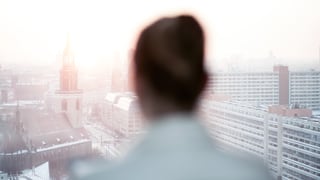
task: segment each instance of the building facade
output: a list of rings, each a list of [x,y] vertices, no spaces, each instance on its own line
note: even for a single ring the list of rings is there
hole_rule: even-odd
[[[235,100],[258,105],[281,105],[298,104],[314,110],[320,110],[320,71],[291,72],[289,71],[287,66],[283,66],[279,65],[274,67],[272,72],[237,72],[215,73],[210,76],[207,88],[208,94],[222,94],[231,96]]]
[[[103,110],[104,118],[104,123],[110,128],[121,136],[128,138],[132,137],[141,133],[143,128],[143,118],[137,103],[137,97],[129,92],[124,93],[108,93],[105,99],[104,104]]]
[[[204,118],[210,133],[222,146],[228,149],[234,149],[252,154],[264,160],[268,165],[270,170],[275,177],[279,179],[295,179],[300,180],[309,179],[315,180],[320,178],[320,117],[316,116],[312,116],[312,112],[308,109],[302,109],[288,108],[284,106],[255,106],[245,103],[237,101],[213,101],[209,99],[204,99],[202,105],[201,110],[201,114]]]
[[[209,93],[230,95],[233,98],[237,100],[250,103],[263,104],[279,104],[279,83],[278,74],[273,72],[267,72],[265,73],[215,73],[209,77],[208,88]]]
[[[290,72],[290,102],[293,104],[300,104],[304,105],[309,108],[319,110],[320,108],[320,72],[318,71],[309,71],[307,72]]]

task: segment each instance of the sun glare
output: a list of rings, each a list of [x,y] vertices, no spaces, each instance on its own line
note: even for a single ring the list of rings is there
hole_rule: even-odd
[[[89,34],[82,34],[74,32],[70,32],[71,40],[71,46],[73,50],[75,58],[75,62],[78,67],[83,69],[84,68],[93,68],[97,60],[97,48],[95,47],[102,47],[103,45],[93,38],[89,38]]]
[[[101,58],[102,54],[108,54],[115,50],[110,44],[113,44],[112,40],[108,37],[108,33],[113,33],[109,31],[101,32],[107,28],[101,23],[100,24],[93,20],[97,19],[96,9],[88,9],[79,7],[74,9],[71,14],[67,9],[63,14],[64,19],[63,19],[66,29],[65,28],[66,34],[70,32],[71,40],[71,45],[74,52],[75,58],[75,62],[79,68],[86,69],[92,69],[98,63],[97,61]],[[84,14],[84,9],[86,10]],[[104,60],[107,61],[107,59]]]
[[[3,58],[8,62],[26,60],[36,63],[57,63],[56,57],[63,51],[68,31],[72,37],[72,44],[75,54],[75,59],[78,66],[84,68],[91,68],[103,61],[110,63],[115,59],[113,54],[121,54],[125,57],[129,50],[133,48],[138,34],[145,25],[160,17],[183,13],[189,13],[197,16],[205,29],[207,40],[207,59],[215,59],[214,64],[226,64],[223,59],[236,56],[252,59],[256,59],[267,56],[271,50],[278,57],[282,59],[297,58],[307,58],[311,59],[318,55],[319,39],[319,27],[317,23],[320,17],[318,12],[319,2],[313,1],[297,1],[285,0],[281,1],[229,0],[221,1],[217,0],[179,1],[169,1],[141,0],[129,1],[121,0],[112,2],[99,0],[57,0],[53,1],[37,0],[20,1],[10,0],[0,0],[0,21],[1,25],[0,34],[1,43],[0,48],[4,53]]]

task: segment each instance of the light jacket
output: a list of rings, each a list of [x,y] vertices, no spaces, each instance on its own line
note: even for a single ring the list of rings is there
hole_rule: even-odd
[[[75,179],[88,180],[264,180],[271,179],[266,169],[261,162],[251,159],[241,157],[233,154],[229,154],[220,150],[215,144],[197,118],[191,115],[184,114],[167,116],[154,121],[145,137],[136,146],[123,160],[115,163],[99,163],[92,165],[88,165],[90,170],[78,177],[74,177]],[[79,166],[82,170],[86,171],[85,166]]]

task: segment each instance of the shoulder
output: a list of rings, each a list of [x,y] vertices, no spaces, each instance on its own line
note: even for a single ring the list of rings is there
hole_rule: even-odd
[[[210,152],[202,153],[200,151],[198,155],[192,154],[188,154],[177,156],[163,155],[141,158],[143,157],[125,159],[120,163],[115,163],[110,166],[104,166],[103,168],[95,167],[97,170],[95,172],[89,173],[77,179],[78,180],[101,179],[124,180],[138,180],[151,179],[155,180],[162,179],[174,180],[179,179],[214,179],[237,180],[270,180],[272,179],[266,168],[261,161],[253,158],[241,157],[232,154],[216,152],[208,153]],[[192,158],[188,158],[187,155],[192,156]]]
[[[271,180],[273,179],[267,167],[260,158],[250,155],[246,154],[236,153],[223,152],[221,151],[216,154],[211,161],[214,159],[217,167],[220,171],[222,176],[229,177],[225,179],[250,180],[258,179],[261,180]]]

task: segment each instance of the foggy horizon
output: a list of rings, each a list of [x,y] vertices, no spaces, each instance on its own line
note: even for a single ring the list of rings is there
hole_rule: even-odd
[[[113,3],[97,1],[80,1],[60,1],[50,2],[33,0],[27,2],[0,0],[0,7],[0,63],[21,63],[26,62],[37,65],[50,64],[57,62],[65,44],[66,34],[70,32],[75,52],[76,62],[81,67],[94,67],[96,63],[110,65],[110,61],[120,54],[121,58],[127,58],[128,51],[133,47],[137,35],[143,25],[164,14],[190,13],[198,17],[205,29],[207,40],[207,58],[210,65],[241,64],[249,62],[263,66],[271,66],[275,64],[283,64],[296,66],[308,64],[310,67],[319,64],[320,38],[320,13],[318,9],[320,2],[312,0],[303,1],[299,0],[291,1],[287,0],[275,1],[255,1],[247,0],[239,2],[231,0],[225,1],[202,1],[198,2],[188,1],[183,3],[176,1],[153,2],[140,0],[133,2],[124,1]],[[276,58],[273,62],[262,62],[261,60],[269,57],[271,52]],[[143,6],[145,11],[136,11]]]

